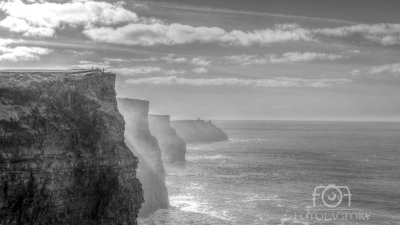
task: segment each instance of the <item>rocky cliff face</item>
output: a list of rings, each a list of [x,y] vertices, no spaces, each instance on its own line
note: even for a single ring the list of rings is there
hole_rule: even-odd
[[[118,98],[118,109],[124,117],[126,122],[125,129],[125,139],[128,146],[131,150],[139,159],[139,164],[137,172],[137,176],[142,184],[144,192],[144,197],[145,201],[139,213],[139,217],[143,217],[161,208],[167,208],[169,205],[168,193],[165,184],[165,173],[160,150],[157,139],[150,133],[148,120],[149,102],[142,100]]]
[[[202,120],[184,120],[180,121],[171,121],[171,125],[176,131],[179,137],[181,137],[186,143],[195,142],[208,142],[223,141],[228,140],[227,134],[219,128],[210,122],[206,122]]]
[[[127,147],[124,141],[124,121],[117,109],[114,74],[97,71],[82,71],[73,73],[66,72],[0,72],[0,224],[126,224],[135,225],[140,206],[143,201],[143,194],[140,182],[136,177],[136,171],[138,160]]]
[[[166,115],[149,115],[149,121],[150,131],[157,139],[161,149],[162,155],[162,159],[164,163],[169,163],[185,161],[186,148],[186,144],[183,139],[179,137],[174,129],[170,125],[170,116]]]

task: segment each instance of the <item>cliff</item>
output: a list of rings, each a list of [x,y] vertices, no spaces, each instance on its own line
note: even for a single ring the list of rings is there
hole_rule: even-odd
[[[0,72],[0,224],[122,224],[137,225],[136,220],[140,206],[143,201],[143,193],[140,182],[136,177],[136,171],[138,160],[127,147],[124,141],[124,121],[117,109],[114,74],[97,71],[80,71],[76,72],[60,71],[47,72]]]
[[[170,116],[166,115],[149,115],[149,121],[150,131],[158,140],[162,155],[162,159],[164,163],[168,163],[179,162],[185,161],[186,148],[186,144],[183,139],[179,137],[174,129],[170,125]]]
[[[227,134],[219,128],[210,122],[206,122],[202,120],[183,120],[179,121],[171,121],[171,125],[176,131],[179,137],[181,137],[186,143],[195,142],[210,142],[223,141],[228,140]]]
[[[139,164],[137,172],[137,176],[143,186],[145,203],[143,204],[139,214],[140,217],[144,217],[153,212],[161,208],[167,208],[169,205],[169,201],[167,189],[165,183],[165,173],[160,150],[157,139],[151,135],[148,122],[149,102],[142,100],[118,98],[118,109],[124,117],[126,122],[125,128],[125,139],[126,143],[131,150],[139,159]]]

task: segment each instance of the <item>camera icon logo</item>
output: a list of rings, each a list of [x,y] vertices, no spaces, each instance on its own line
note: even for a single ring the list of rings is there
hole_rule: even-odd
[[[337,186],[334,184],[330,184],[326,186],[320,185],[316,187],[315,188],[313,194],[313,207],[317,207],[317,202],[322,202],[326,207],[333,208],[341,205],[344,199],[347,201],[349,208],[351,205],[351,196],[350,189],[346,186]],[[317,200],[321,199],[321,201]]]

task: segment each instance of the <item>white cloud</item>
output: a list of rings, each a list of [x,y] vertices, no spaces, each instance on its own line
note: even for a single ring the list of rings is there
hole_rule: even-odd
[[[136,62],[153,62],[158,61],[157,58],[151,57],[152,58],[138,59],[131,59],[131,61]]]
[[[361,51],[359,50],[350,50],[347,52],[354,54],[361,54]]]
[[[372,74],[380,73],[385,72],[387,72],[392,73],[398,75],[400,74],[400,63],[395,63],[397,64],[388,64],[380,66],[376,66],[371,69],[370,72]]]
[[[295,23],[286,23],[284,24],[276,24],[275,27],[282,30],[291,30],[301,28],[301,26],[299,24]]]
[[[271,55],[269,59],[270,63],[275,63],[296,62],[303,62],[307,61],[324,60],[333,60],[341,58],[343,58],[343,56],[334,54],[316,53],[310,52],[299,53],[301,52],[289,52],[284,54],[279,58],[275,55]]]
[[[201,68],[196,68],[192,70],[194,72],[198,74],[201,74],[209,72],[207,71],[209,70],[203,67]]]
[[[0,38],[0,46],[5,46],[10,44],[12,43],[19,42],[21,41],[17,41],[13,39],[6,39]]]
[[[139,66],[141,67],[125,68],[117,68],[109,69],[110,72],[113,72],[117,74],[124,75],[129,75],[144,74],[155,73],[164,71],[161,68],[157,67],[149,67]]]
[[[95,25],[110,25],[128,22],[134,22],[139,20],[136,14],[123,8],[122,3],[121,2],[113,4],[104,2],[86,1],[78,1],[62,4],[46,2],[40,3],[26,4],[20,0],[12,0],[0,3],[0,10],[4,11],[8,16],[4,20],[0,22],[0,26],[8,29],[12,32],[21,33],[26,36],[38,36],[49,37],[54,35],[55,29],[60,28],[65,24],[73,26],[82,26],[89,28]]]
[[[168,75],[173,75],[184,74],[187,72],[186,71],[181,69],[177,70],[177,69],[166,70],[159,67],[153,67],[139,66],[141,67],[123,68],[113,68],[108,70],[108,71],[113,72],[117,74],[126,76],[131,75],[140,75],[154,73],[160,73]]]
[[[184,74],[187,72],[183,70],[167,70],[169,71],[164,71],[165,74],[168,75]]]
[[[213,12],[226,14],[224,13],[244,14],[242,15],[262,16],[272,17],[283,18],[291,18],[295,20],[303,19],[304,20],[315,20],[331,22],[337,23],[356,24],[356,22],[345,20],[334,19],[326,18],[310,17],[302,16],[290,15],[273,13],[259,12],[240,10],[225,9],[204,7],[203,6],[199,7],[193,6],[186,6],[175,4],[170,4],[166,6],[167,5],[162,3],[163,7],[174,8],[184,10],[189,10],[204,11],[208,13]],[[155,3],[157,2],[153,2],[153,4]]]
[[[85,30],[84,34],[95,41],[117,44],[150,46],[163,44],[168,45],[185,44],[198,42],[203,43],[218,43],[224,45],[248,46],[253,45],[266,45],[277,42],[296,41],[314,41],[310,31],[302,28],[288,29],[275,29],[255,30],[251,32],[246,32],[235,30],[229,32],[217,27],[194,27],[176,23],[168,25],[156,23],[154,24],[129,24],[125,26],[114,29],[109,27],[91,28]]]
[[[380,24],[362,24],[333,28],[329,28],[317,29],[313,30],[313,33],[322,34],[327,36],[340,37],[345,37],[350,36],[356,34],[360,34],[364,38],[372,42],[380,44],[384,46],[400,44],[400,24],[388,24],[382,23]]]
[[[356,76],[360,74],[362,72],[358,69],[357,69],[350,71],[350,74],[354,76]]]
[[[65,52],[71,53],[77,55],[90,55],[96,53],[93,51],[88,51],[90,50],[83,51],[69,50],[65,50]]]
[[[262,56],[255,55],[251,55],[241,54],[243,55],[226,56],[225,58],[234,62],[241,65],[261,65],[265,64],[269,62],[267,58]]]
[[[325,87],[329,87],[336,84],[341,84],[351,82],[351,80],[347,79],[312,79],[292,78],[286,77],[271,79],[258,79],[260,80],[252,79],[224,78],[206,79],[195,79],[179,78],[175,76],[171,76],[169,77],[155,77],[135,79],[128,79],[125,83],[136,84],[143,84],[166,85],[180,85],[203,86],[236,86],[259,87],[314,87],[318,88]]]
[[[81,60],[78,65],[73,65],[70,67],[77,68],[82,68],[87,69],[96,68],[103,69],[110,68],[113,66],[110,66],[108,62],[97,62]]]
[[[128,62],[132,60],[127,59],[113,58],[104,58],[105,61],[110,62]]]
[[[191,62],[191,64],[193,64],[199,66],[209,66],[211,63],[211,61],[207,61],[205,58],[201,57],[196,57],[198,58],[193,58]]]
[[[10,47],[7,45],[18,42],[20,41],[16,41],[9,39],[1,39],[0,37],[0,61],[11,61],[15,62],[20,61],[24,61],[39,60],[41,56],[47,55],[51,53],[52,51],[51,49],[38,47],[28,47],[24,46]]]
[[[10,48],[2,46],[0,46],[0,61],[13,61],[15,62],[20,61],[24,61],[39,60],[41,56],[50,54],[53,50],[45,48],[37,47],[33,47],[19,46],[14,48]]]
[[[174,54],[169,54],[168,56],[160,58],[162,59],[160,60],[164,60],[168,62],[169,63],[182,63],[187,62],[187,59],[182,57],[174,58]]]
[[[280,57],[274,54],[268,54],[264,56],[256,55],[246,55],[246,54],[230,56],[226,56],[225,58],[234,62],[241,65],[264,65],[268,63],[278,63],[297,62],[301,62],[321,60],[334,60],[339,58],[343,58],[343,56],[334,54],[317,53],[311,52],[306,52],[302,53],[298,52],[289,52],[285,53]]]
[[[25,20],[14,17],[9,16],[4,19],[4,20],[0,21],[0,26],[6,28],[7,28],[12,32],[19,33],[23,33],[24,36],[31,36],[46,37],[50,37],[54,35],[55,31],[54,29],[45,27],[36,27],[29,24],[25,21]]]
[[[312,87],[316,88],[329,87],[333,85],[347,83],[352,81],[348,79],[313,79],[291,78],[284,77],[280,78],[270,79],[249,79],[227,78],[203,79],[195,79],[179,78],[175,76],[171,76],[169,77],[157,77],[134,79],[128,79],[125,83],[134,84],[142,84],[165,85],[180,85],[203,86],[234,86],[257,87]]]
[[[153,62],[158,61],[157,58],[151,57],[152,58],[136,59],[128,59],[112,58],[104,58],[105,61],[112,62]]]

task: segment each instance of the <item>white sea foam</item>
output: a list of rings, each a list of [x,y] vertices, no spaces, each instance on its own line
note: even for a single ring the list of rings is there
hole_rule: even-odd
[[[188,161],[192,161],[192,160],[196,161],[201,160],[212,160],[225,159],[229,158],[228,156],[220,155],[213,155],[209,156],[209,155],[207,156],[188,156],[187,159]]]
[[[255,176],[264,176],[267,174],[265,173],[240,173],[242,174],[232,175],[212,175],[215,177],[231,179],[241,178]]]
[[[232,179],[243,178],[247,176],[243,174],[242,174],[238,175],[213,175],[214,177],[223,178]]]
[[[233,143],[238,142],[250,142],[259,141],[274,140],[272,139],[259,138],[253,139],[238,139],[230,138],[229,141],[231,142],[235,142]]]
[[[195,201],[193,196],[171,196],[170,199],[170,205],[179,209],[183,211],[198,212],[200,212],[201,211],[202,203]]]
[[[246,139],[229,139],[230,142],[247,142],[250,140]]]
[[[260,201],[264,201],[279,200],[284,200],[282,199],[277,198],[278,196],[279,195],[264,196],[254,195],[256,196],[245,198],[247,199],[242,200],[242,202]]]
[[[210,146],[206,145],[196,144],[190,144],[186,146],[187,150],[201,150],[208,151],[215,150],[215,147]]]
[[[292,219],[294,218],[282,218],[281,221],[280,225],[297,224],[295,225],[301,224],[305,225],[309,225],[309,223],[304,221],[294,220]],[[287,223],[288,222],[290,223]]]
[[[171,206],[183,211],[198,213],[205,214],[219,219],[228,221],[232,219],[231,217],[227,215],[229,211],[225,210],[220,210],[222,211],[214,210],[210,210],[211,208],[207,203],[201,202],[193,196],[186,196],[183,195],[179,196],[171,196],[170,199],[170,204]]]
[[[188,188],[187,186],[188,189],[203,190],[204,190],[204,185],[199,184],[195,183],[192,183]]]

